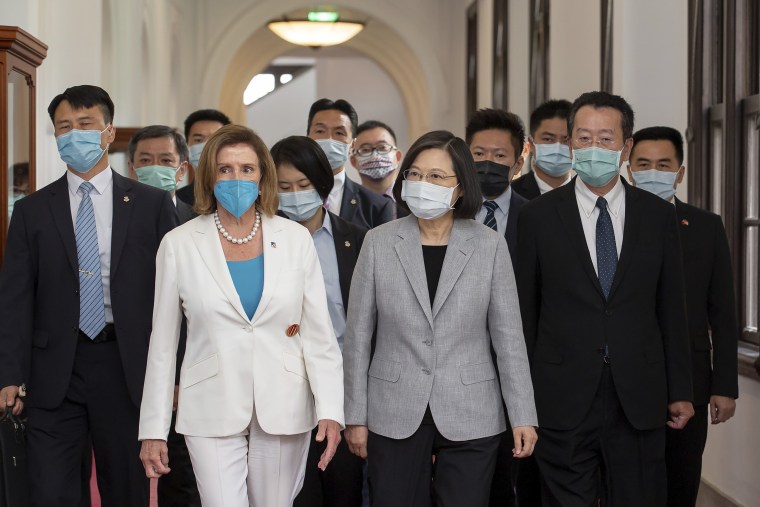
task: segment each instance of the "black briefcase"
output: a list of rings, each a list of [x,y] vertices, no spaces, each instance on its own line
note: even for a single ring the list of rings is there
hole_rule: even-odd
[[[28,479],[26,451],[26,425],[25,421],[11,413],[9,406],[0,419],[0,507],[25,507],[29,506],[28,491]]]

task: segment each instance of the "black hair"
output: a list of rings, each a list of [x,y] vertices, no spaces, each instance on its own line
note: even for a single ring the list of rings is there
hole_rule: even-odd
[[[394,185],[393,191],[396,201],[405,208],[409,209],[401,198],[403,175],[422,152],[431,149],[441,149],[447,152],[451,158],[455,174],[461,189],[462,194],[454,206],[454,218],[473,219],[482,206],[482,196],[479,183],[476,174],[475,164],[469,148],[466,142],[449,131],[440,130],[429,132],[417,139],[406,154],[401,164],[399,174]]]
[[[534,136],[539,127],[543,121],[556,118],[567,120],[572,105],[569,101],[562,99],[552,99],[540,105],[531,113],[529,125],[531,135]]]
[[[334,186],[334,176],[326,155],[317,142],[308,137],[294,135],[280,140],[272,147],[270,151],[276,167],[283,163],[288,163],[292,165],[306,176],[322,198],[326,200]]]
[[[661,140],[670,141],[673,145],[675,149],[678,165],[682,165],[684,157],[683,138],[680,132],[674,128],[663,126],[655,126],[642,129],[633,134],[633,146],[631,151],[631,155],[637,144],[642,141],[656,141]]]
[[[315,115],[319,112],[329,110],[337,110],[347,115],[351,121],[352,137],[356,137],[358,124],[358,116],[352,105],[344,99],[339,99],[335,101],[326,98],[322,98],[313,103],[309,111],[307,129],[307,134],[311,127],[312,121]]]
[[[498,109],[481,109],[474,113],[466,128],[466,135],[465,139],[468,146],[471,145],[474,135],[479,132],[493,129],[508,131],[511,135],[516,161],[521,155],[525,138],[525,130],[524,123],[516,114]]]
[[[128,143],[127,151],[128,153],[128,160],[134,162],[134,158],[139,141],[149,139],[168,137],[173,139],[175,147],[181,162],[186,162],[189,158],[189,150],[186,142],[183,136],[175,129],[171,127],[162,125],[152,125],[143,128],[134,133]]]
[[[193,112],[184,120],[184,134],[186,139],[189,138],[189,132],[194,124],[200,121],[212,121],[221,123],[222,127],[231,123],[229,117],[219,110],[213,109],[202,109]]]
[[[578,97],[573,103],[568,116],[568,132],[571,137],[572,135],[575,117],[579,109],[585,106],[590,106],[596,109],[603,108],[611,108],[621,112],[623,136],[625,141],[633,135],[634,119],[634,113],[631,107],[624,98],[620,96],[601,91],[593,91],[587,92]]]
[[[107,92],[98,86],[90,85],[79,85],[68,88],[62,93],[53,98],[48,108],[48,112],[52,121],[54,121],[54,115],[56,110],[64,100],[68,102],[74,110],[89,108],[96,106],[101,110],[106,124],[111,124],[114,116],[114,104]]]
[[[372,129],[381,128],[387,131],[393,139],[393,143],[396,145],[397,141],[395,133],[391,127],[384,123],[380,121],[376,120],[368,120],[359,125],[357,129],[354,137],[358,137],[361,133]]]

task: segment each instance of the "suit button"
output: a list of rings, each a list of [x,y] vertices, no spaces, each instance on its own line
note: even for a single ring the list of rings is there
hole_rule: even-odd
[[[427,346],[432,346],[432,340],[425,340],[423,343]]]
[[[78,332],[79,328],[78,329],[78,325],[73,325],[72,327],[72,331],[77,332]]]
[[[74,292],[75,295],[78,295],[79,294],[79,290],[77,289],[75,289]]]
[[[247,326],[246,329],[247,332],[252,332],[253,329],[252,326]]]
[[[423,368],[422,371],[424,374],[429,375],[431,374],[431,371],[429,369],[425,368]]]
[[[612,314],[613,313],[609,310],[605,310],[605,312],[604,312],[606,316],[611,316]]]

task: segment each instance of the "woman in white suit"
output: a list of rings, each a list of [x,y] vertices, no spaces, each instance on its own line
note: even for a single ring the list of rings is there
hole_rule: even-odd
[[[277,177],[274,163],[263,141],[248,128],[232,125],[221,128],[208,140],[201,156],[195,183],[195,209],[200,216],[165,235],[158,252],[153,324],[140,417],[141,458],[148,477],[159,477],[170,470],[166,444],[171,418],[175,367],[181,317],[187,317],[187,346],[180,377],[176,431],[185,435],[203,506],[290,506],[301,487],[311,431],[318,424],[317,439],[329,441],[318,465],[324,470],[334,454],[343,424],[342,359],[329,317],[322,274],[311,236],[305,228],[277,215]]]

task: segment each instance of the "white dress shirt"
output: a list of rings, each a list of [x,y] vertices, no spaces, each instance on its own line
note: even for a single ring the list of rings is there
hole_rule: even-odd
[[[346,174],[346,170],[344,169],[334,176],[334,185],[327,199],[328,209],[336,215],[340,215],[340,211],[342,202],[343,192],[345,184]]]
[[[555,189],[547,183],[541,179],[535,171],[535,162],[534,165],[534,174],[540,194],[542,195],[547,192]],[[563,186],[572,180],[570,171],[566,176],[565,181],[559,186]]]
[[[497,225],[497,230],[501,236],[505,236],[507,225],[512,192],[512,188],[508,186],[507,190],[498,197],[492,201],[497,204],[497,208],[494,211],[494,215]],[[488,210],[482,205],[480,209],[476,215],[475,220],[482,224],[484,221]],[[490,199],[483,198],[483,202]]]
[[[105,170],[93,177],[89,182],[93,185],[95,190],[90,194],[96,221],[100,266],[104,295],[105,319],[107,323],[113,323],[113,316],[111,304],[110,284],[111,243],[113,215],[113,175],[109,165]],[[67,171],[67,178],[69,193],[70,209],[75,233],[77,216],[82,197],[79,191],[79,187],[85,180],[71,171]]]
[[[596,225],[599,213],[596,203],[599,196],[595,194],[584,184],[580,178],[576,178],[575,192],[586,242],[594,268],[598,275],[596,248]],[[613,228],[618,258],[622,247],[625,215],[625,190],[619,176],[615,176],[618,180],[613,187],[604,197],[607,201],[607,205]]]

